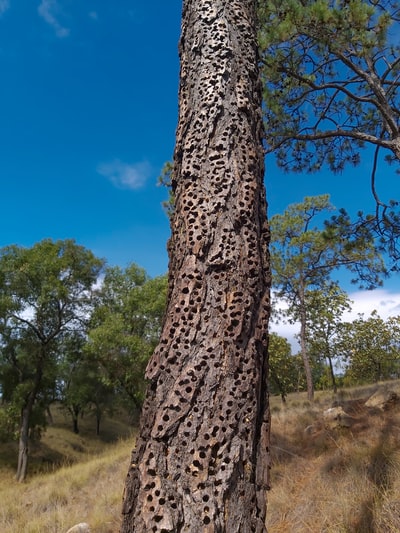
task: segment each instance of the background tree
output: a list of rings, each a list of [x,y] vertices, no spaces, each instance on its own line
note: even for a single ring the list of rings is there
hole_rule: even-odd
[[[346,376],[347,382],[356,383],[370,383],[388,379],[398,377],[400,368],[400,317],[391,317],[386,321],[381,318],[375,310],[367,320],[362,314],[353,322],[344,324],[339,348],[347,363]]]
[[[94,409],[96,416],[96,433],[99,434],[100,428],[100,419],[105,408],[111,408],[115,396],[113,395],[114,389],[104,378],[104,372],[97,360],[90,357],[85,349],[87,340],[86,336],[77,331],[70,335],[60,343],[58,351],[57,386],[57,393],[56,398],[71,416],[74,432],[79,434],[79,416],[83,416],[84,412]]]
[[[320,230],[315,224],[322,213],[334,210],[329,201],[329,194],[313,197],[306,197],[302,203],[289,206],[282,215],[276,215],[271,218],[271,244],[270,248],[273,284],[279,298],[283,298],[289,306],[285,313],[294,322],[299,321],[300,325],[299,341],[306,375],[308,399],[313,400],[314,390],[311,365],[307,345],[307,324],[309,313],[307,302],[308,291],[326,287],[333,271],[343,266],[356,275],[354,281],[358,280],[370,288],[380,284],[380,276],[386,272],[383,262],[377,251],[372,237],[366,234],[344,238],[335,226],[331,225],[327,231]]]
[[[19,437],[19,453],[16,479],[21,482],[25,479],[27,470],[29,433],[35,411],[42,413],[54,395],[58,349],[62,337],[82,329],[90,313],[92,290],[104,264],[89,251],[70,240],[58,241],[44,240],[30,248],[24,248],[14,245],[3,248],[0,252],[0,327],[2,376],[11,375],[16,385],[9,397],[19,407],[21,415]],[[3,392],[7,390],[7,385],[3,380],[2,387]]]
[[[371,169],[371,184],[377,207],[375,214],[364,216],[361,212],[353,228],[368,229],[378,234],[395,259],[399,258],[398,236],[400,232],[400,219],[396,201],[381,201],[375,182],[379,151],[384,150],[388,162],[398,164],[400,156],[400,47],[397,37],[400,31],[400,2],[389,0],[378,1],[372,0],[335,1],[329,0],[298,0],[270,1],[262,0],[259,4],[261,20],[259,38],[263,66],[264,96],[268,151],[276,153],[278,164],[286,170],[316,172],[326,163],[334,172],[341,171],[348,163],[358,165],[361,151],[366,145],[373,146],[374,154]]]
[[[270,393],[279,393],[283,402],[286,402],[286,397],[288,393],[298,390],[299,384],[299,371],[301,374],[298,364],[298,359],[291,354],[291,346],[287,339],[275,333],[270,333],[268,345],[269,362]]]
[[[100,364],[103,370],[103,384],[112,387],[123,399],[124,404],[132,414],[142,406],[146,383],[144,377],[146,365],[159,339],[166,304],[167,282],[166,275],[150,279],[144,270],[132,263],[125,269],[118,267],[107,267],[101,288],[97,292],[96,308],[92,317],[88,343],[85,349],[88,357]]]
[[[180,46],[181,64],[178,123],[172,182],[175,204],[169,248],[170,259],[168,307],[160,341],[147,368],[147,376],[150,381],[144,405],[140,432],[130,466],[125,490],[123,532],[174,531],[223,531],[247,533],[264,531],[269,447],[269,415],[266,388],[266,337],[269,308],[266,207],[265,203],[261,103],[256,37],[256,2],[252,0],[184,0]]]
[[[335,364],[338,360],[340,352],[338,352],[337,345],[340,338],[340,330],[343,321],[342,317],[344,312],[351,310],[351,301],[346,293],[335,283],[332,283],[321,290],[308,291],[306,299],[307,311],[307,342],[309,351],[313,359],[323,363],[325,359],[328,365],[330,379],[334,392],[337,393],[337,385],[334,368]]]

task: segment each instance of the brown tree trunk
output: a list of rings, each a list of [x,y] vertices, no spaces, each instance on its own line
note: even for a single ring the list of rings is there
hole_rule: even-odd
[[[42,346],[41,356],[38,359],[33,389],[29,394],[27,398],[26,403],[21,412],[21,422],[19,438],[19,442],[18,459],[16,475],[15,477],[18,482],[23,482],[26,478],[28,465],[29,443],[29,433],[31,418],[37,395],[41,385],[43,373],[44,350]]]
[[[332,384],[334,394],[338,393],[337,392],[337,385],[334,370],[332,358],[330,354],[327,357],[328,361]]]
[[[314,401],[314,386],[313,382],[312,371],[307,347],[306,338],[306,329],[307,319],[305,301],[305,292],[304,287],[301,287],[299,295],[300,301],[300,311],[299,315],[300,321],[300,350],[303,362],[305,373],[307,389],[307,397],[309,401]]]
[[[22,482],[26,479],[28,463],[29,443],[29,425],[31,414],[32,408],[29,401],[29,405],[22,409],[21,418],[21,424],[19,438],[18,460],[17,467],[16,475],[15,477],[18,482]]]
[[[122,533],[181,532],[214,532],[245,533],[265,531],[266,491],[268,487],[269,452],[269,414],[266,384],[266,349],[270,278],[267,246],[268,234],[265,203],[260,83],[258,74],[254,0],[184,0],[180,49],[181,60],[180,109],[173,172],[176,206],[169,249],[170,259],[168,308],[160,342],[147,368],[147,377],[150,381],[143,409],[140,432],[126,482],[123,510]]]

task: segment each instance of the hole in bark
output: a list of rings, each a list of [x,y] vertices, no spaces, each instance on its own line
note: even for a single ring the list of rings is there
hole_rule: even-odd
[[[211,518],[207,516],[205,518],[204,516],[203,523],[206,525],[210,524],[211,520]]]
[[[216,459],[218,452],[219,448],[219,444],[218,443],[213,446],[211,451],[211,455],[213,459]]]

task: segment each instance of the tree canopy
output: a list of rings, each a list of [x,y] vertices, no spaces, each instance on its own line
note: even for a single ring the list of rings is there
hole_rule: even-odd
[[[150,279],[143,269],[132,263],[125,268],[107,267],[101,287],[97,290],[96,307],[91,320],[91,326],[88,333],[89,337],[86,350],[91,358],[98,361],[104,371],[104,380],[123,396],[129,405],[129,409],[140,408],[143,400],[146,383],[144,377],[146,365],[157,343],[159,337],[166,304],[167,280],[165,275]]]
[[[386,272],[384,263],[370,234],[343,235],[335,225],[329,225],[321,230],[317,222],[321,214],[331,212],[335,209],[329,201],[329,194],[313,197],[306,197],[302,203],[289,205],[283,214],[273,216],[270,221],[271,229],[271,241],[270,250],[273,279],[272,284],[279,296],[288,302],[287,314],[293,320],[300,322],[300,338],[301,352],[305,368],[309,400],[313,398],[313,381],[307,346],[307,318],[308,314],[307,293],[311,290],[326,290],[331,280],[331,273],[340,268],[347,268],[354,276],[354,281],[370,288],[381,285],[381,278]]]
[[[35,412],[40,414],[49,404],[54,395],[59,348],[64,339],[83,330],[90,314],[92,303],[92,291],[103,266],[103,261],[97,258],[88,250],[71,240],[57,241],[46,239],[29,248],[13,245],[0,249],[0,383],[3,399],[15,404],[21,413],[19,437],[19,455],[17,478],[20,482],[26,477],[28,453],[28,437]]]
[[[398,38],[400,31],[400,3],[392,0],[316,0],[259,0],[260,31],[259,36],[264,93],[264,109],[267,151],[275,153],[279,166],[285,170],[300,172],[317,172],[326,164],[333,172],[341,172],[347,164],[356,165],[360,162],[362,149],[369,145],[374,150],[371,159],[371,189],[376,202],[376,213],[364,215],[362,211],[352,226],[352,231],[367,229],[379,237],[382,245],[396,261],[400,256],[398,238],[400,231],[400,218],[397,199],[381,199],[376,181],[376,174],[380,151],[384,151],[386,163],[395,163],[397,170],[400,157],[400,46]]]
[[[341,171],[346,163],[357,164],[360,160],[360,149],[367,143],[386,149],[389,161],[400,160],[400,104],[399,100],[400,48],[398,37],[400,17],[400,3],[395,1],[300,0],[260,1],[261,28],[259,41],[262,54],[264,81],[264,98],[269,150],[276,150],[279,164],[286,169],[316,171],[326,162],[333,171]]]

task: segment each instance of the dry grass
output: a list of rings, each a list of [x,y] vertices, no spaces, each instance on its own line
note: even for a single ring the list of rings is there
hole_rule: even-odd
[[[398,533],[400,529],[400,406],[385,412],[368,409],[363,404],[372,391],[370,387],[342,393],[337,399],[354,418],[356,423],[350,428],[327,429],[322,422],[322,412],[333,404],[332,394],[318,393],[315,403],[310,404],[303,395],[291,395],[285,408],[278,399],[272,398],[272,488],[269,494],[267,524],[269,533]],[[116,434],[127,435],[128,425],[115,417],[106,422],[102,439],[95,438],[87,420],[80,435],[74,435],[60,418],[46,433],[36,450],[30,477],[24,485],[16,484],[13,479],[13,469],[6,466],[6,459],[12,450],[6,447],[0,448],[0,533],[65,533],[72,525],[84,521],[89,523],[93,533],[117,533],[119,529],[123,485],[134,437],[115,442]],[[400,384],[395,384],[399,393]]]
[[[130,453],[133,446],[134,437],[127,421],[119,416],[104,421],[100,437],[96,437],[94,430],[94,420],[90,418],[81,422],[81,433],[75,436],[69,428],[69,424],[60,412],[55,411],[55,425],[49,427],[40,442],[34,445],[27,483],[17,484],[14,480],[15,446],[2,445],[0,449],[0,533],[64,533],[73,525],[80,522],[88,522],[93,533],[115,533],[119,530],[123,485],[128,468]],[[7,458],[12,463],[6,463]],[[124,436],[123,440],[117,436]]]
[[[267,524],[269,533],[395,533],[400,531],[400,406],[386,412],[365,408],[364,401],[372,392],[371,387],[350,391],[337,401],[354,417],[354,425],[350,428],[327,429],[322,420],[322,411],[332,405],[332,396],[320,395],[312,407],[301,397],[292,396],[286,409],[272,404],[272,489],[269,494]],[[390,387],[399,390],[399,384],[392,383]]]
[[[52,474],[41,474],[22,485],[10,484],[0,490],[0,532],[5,533],[56,533],[65,532],[74,524],[85,521],[89,523],[95,533],[113,533],[119,530],[123,483],[127,471],[132,441],[125,441],[118,444],[103,454],[87,462],[65,467]]]

